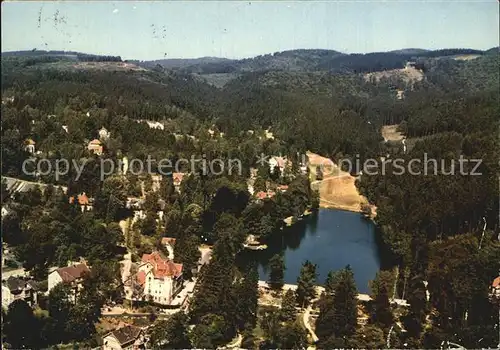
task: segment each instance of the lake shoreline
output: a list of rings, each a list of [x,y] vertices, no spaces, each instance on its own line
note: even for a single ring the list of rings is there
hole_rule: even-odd
[[[376,226],[359,213],[346,210],[321,208],[317,211],[276,233],[266,243],[269,247],[264,250],[243,252],[242,257],[243,261],[257,261],[259,269],[259,278],[267,281],[269,272],[269,261],[275,254],[282,254],[286,264],[284,282],[290,284],[296,283],[302,265],[307,259],[318,266],[318,278],[315,284],[322,285],[329,271],[336,271],[348,265],[352,267],[359,293],[369,293],[368,281],[373,279],[381,267],[380,252],[376,236]]]

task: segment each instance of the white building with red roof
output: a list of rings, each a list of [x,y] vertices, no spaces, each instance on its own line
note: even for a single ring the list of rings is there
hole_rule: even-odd
[[[103,152],[103,148],[102,144],[100,140],[95,139],[91,141],[90,141],[87,147],[87,149],[97,155],[101,155]]]
[[[182,275],[183,265],[174,262],[161,256],[159,252],[156,251],[150,254],[144,254],[141,260],[141,264],[138,269],[137,277],[137,281],[143,289],[143,296],[147,299],[159,304],[170,305],[177,294],[182,289],[183,283]]]
[[[172,173],[172,178],[175,189],[179,192],[180,191],[180,187],[184,177],[185,177],[186,173],[177,172],[173,172],[175,173]]]

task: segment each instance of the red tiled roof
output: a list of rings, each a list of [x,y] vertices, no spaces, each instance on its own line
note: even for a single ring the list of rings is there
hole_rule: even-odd
[[[500,276],[496,278],[495,278],[492,284],[492,287],[495,288],[500,287]]]
[[[101,145],[101,141],[96,139],[93,140],[89,142],[89,146],[94,145],[99,145],[99,146]]]
[[[85,264],[82,263],[78,264],[62,268],[60,268],[56,270],[57,272],[61,277],[64,282],[73,282],[73,281],[82,277],[83,273],[90,272],[89,268],[85,265]]]
[[[77,198],[79,205],[89,205],[89,199],[85,193],[85,192],[83,193],[78,195]],[[74,200],[74,196],[73,196],[69,198],[69,203],[72,204],[73,204]]]
[[[142,263],[151,263],[153,266],[153,273],[155,278],[172,277],[179,277],[182,273],[183,264],[174,263],[172,260],[164,259],[158,252],[154,252],[150,254],[144,254],[142,257]]]
[[[161,244],[166,245],[168,244],[169,245],[173,246],[175,244],[176,240],[175,238],[167,237],[163,237],[161,240]]]
[[[185,174],[186,173],[182,173],[176,172],[178,173],[173,173],[172,176],[174,184],[180,184],[182,181]]]
[[[275,196],[275,192],[273,191],[266,191],[268,192],[259,191],[258,193],[257,191],[256,197],[261,200],[265,199],[266,198],[271,198]]]
[[[137,280],[140,285],[144,285],[146,279],[146,275],[144,271],[143,272],[142,270],[137,273]]]
[[[288,189],[288,185],[280,185],[276,187],[278,188],[277,189],[282,191],[286,191]]]
[[[262,200],[263,199],[267,198],[267,193],[262,191],[259,191],[256,195],[257,198]]]

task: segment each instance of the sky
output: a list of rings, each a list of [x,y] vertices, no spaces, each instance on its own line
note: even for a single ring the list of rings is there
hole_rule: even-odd
[[[487,49],[499,45],[499,1],[451,0],[437,2],[425,1],[350,1],[155,1],[98,1],[24,2],[4,1],[1,5],[1,52],[17,50],[63,50],[97,54],[118,55],[125,59],[148,60],[170,58],[191,58],[209,56],[241,58],[294,49],[331,49],[347,53],[379,52],[404,48],[423,48],[427,49],[456,48]]]

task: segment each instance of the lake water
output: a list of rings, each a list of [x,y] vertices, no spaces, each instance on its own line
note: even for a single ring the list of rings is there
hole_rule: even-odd
[[[346,211],[322,209],[292,226],[284,229],[281,234],[276,234],[268,243],[268,249],[264,251],[255,251],[249,252],[259,263],[259,274],[261,280],[268,280],[269,272],[268,264],[269,260],[274,254],[283,252],[286,266],[285,277],[285,283],[295,284],[303,263],[307,260],[317,264],[318,284],[323,284],[329,271],[341,269],[349,264],[352,268],[359,293],[369,293],[368,281],[373,280],[380,267],[379,249],[375,237],[375,225],[360,214]]]

